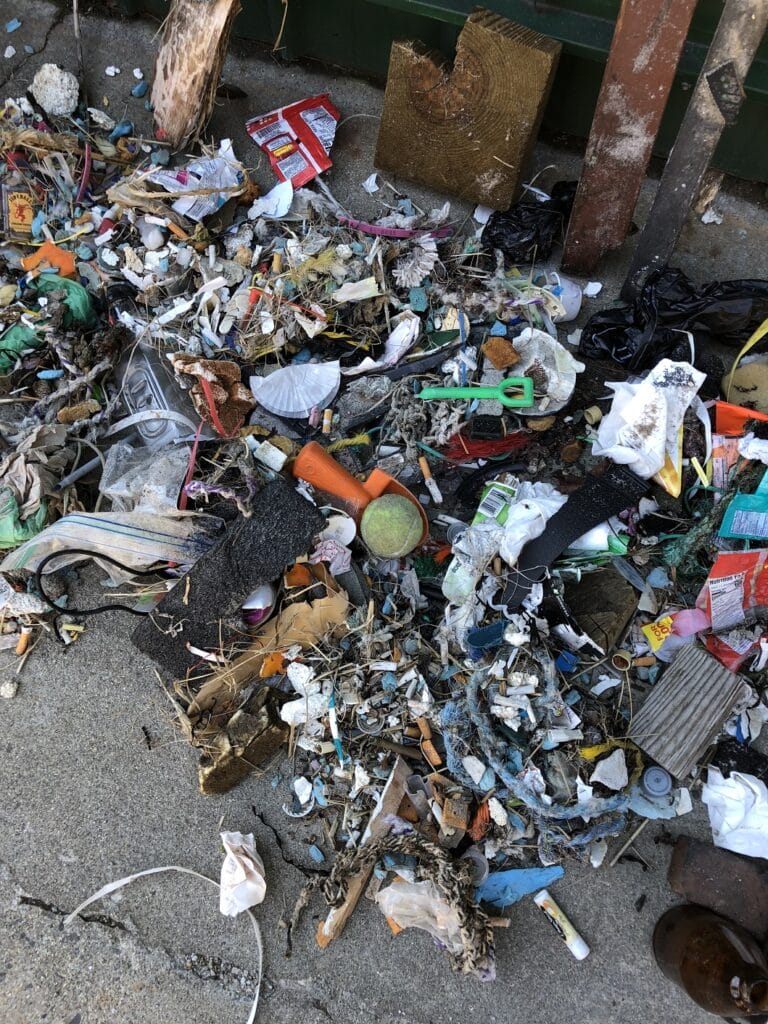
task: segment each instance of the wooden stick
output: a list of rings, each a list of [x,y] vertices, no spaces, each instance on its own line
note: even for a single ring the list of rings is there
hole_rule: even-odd
[[[372,814],[361,841],[361,846],[370,839],[387,831],[387,826],[383,820],[389,815],[397,813],[404,796],[407,778],[412,774],[412,769],[402,758],[398,757],[383,791],[380,802]],[[373,869],[372,867],[363,870],[349,880],[346,899],[340,906],[331,910],[326,918],[318,927],[315,940],[320,948],[326,948],[333,940],[341,935],[360,898],[364,892]]]
[[[764,0],[726,0],[721,18],[662,177],[651,212],[640,239],[621,294],[626,301],[634,298],[648,273],[667,264],[672,255],[691,208],[696,199],[724,128],[735,123],[745,94],[743,84],[768,24],[768,3]]]
[[[580,181],[569,225],[562,262],[563,270],[585,274],[590,273],[604,253],[621,245],[627,234],[697,0],[622,0],[594,117]]]

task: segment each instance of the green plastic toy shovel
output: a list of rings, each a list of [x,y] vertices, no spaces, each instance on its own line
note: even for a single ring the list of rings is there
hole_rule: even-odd
[[[499,401],[505,406],[511,408],[522,408],[532,406],[534,402],[534,389],[533,380],[528,377],[510,377],[493,386],[439,387],[428,387],[423,389],[418,393],[418,397],[425,400],[441,399],[445,400],[474,399],[491,399]],[[509,394],[513,390],[522,394]]]

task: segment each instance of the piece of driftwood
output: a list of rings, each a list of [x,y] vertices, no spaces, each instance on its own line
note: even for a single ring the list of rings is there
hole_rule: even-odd
[[[693,12],[697,0],[622,0],[592,125],[581,176],[568,229],[562,263],[563,270],[584,274],[591,273],[602,256],[622,243],[627,235]]]
[[[717,737],[742,691],[745,679],[729,671],[717,660],[694,643],[682,649],[635,717],[628,737],[649,756],[679,780],[687,777],[708,747]]]
[[[361,845],[373,837],[384,833],[389,829],[384,819],[389,815],[397,814],[404,797],[407,779],[412,773],[412,769],[402,758],[398,757],[387,781],[380,802],[371,815],[368,825],[361,840]],[[320,922],[316,934],[316,942],[320,948],[325,948],[335,939],[341,935],[359,900],[365,891],[373,869],[371,866],[350,878],[347,885],[347,894],[343,903],[329,912],[325,920]]]
[[[241,6],[239,0],[172,0],[170,11],[164,23],[162,38],[155,65],[151,99],[157,137],[178,149],[203,133],[213,111],[216,93],[228,47],[233,21]]]
[[[468,200],[506,209],[517,195],[524,170],[536,137],[553,80],[561,48],[559,43],[480,7],[467,20],[458,38],[455,58],[452,68],[414,42],[397,41],[393,43],[375,160],[376,167]]]
[[[744,97],[744,81],[768,25],[768,3],[764,0],[726,0],[720,20],[672,150],[667,161],[651,211],[637,246],[621,295],[627,301],[634,298],[649,272],[664,266],[669,262],[689,213],[699,193],[712,157],[725,127],[735,123]]]

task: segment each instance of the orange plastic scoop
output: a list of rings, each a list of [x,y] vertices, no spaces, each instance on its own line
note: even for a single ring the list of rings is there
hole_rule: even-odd
[[[338,498],[348,507],[351,515],[358,521],[367,505],[373,500],[385,494],[397,494],[412,502],[419,510],[423,526],[423,533],[420,543],[425,543],[429,534],[429,524],[423,508],[417,498],[403,485],[390,475],[379,469],[374,469],[365,482],[359,481],[343,467],[317,443],[312,440],[303,447],[293,464],[293,475],[310,483],[319,490]]]

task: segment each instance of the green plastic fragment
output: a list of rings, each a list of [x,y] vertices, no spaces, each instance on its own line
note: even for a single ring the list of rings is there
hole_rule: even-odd
[[[18,503],[12,491],[7,487],[0,486],[0,549],[11,549],[16,547],[40,533],[45,525],[47,514],[46,501],[41,502],[40,506],[36,512],[23,521],[20,520]]]

